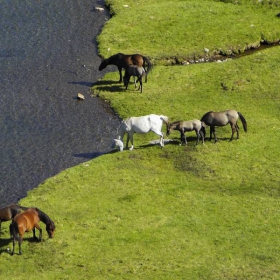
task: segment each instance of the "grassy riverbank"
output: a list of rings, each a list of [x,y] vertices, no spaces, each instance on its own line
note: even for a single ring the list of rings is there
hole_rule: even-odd
[[[57,229],[54,239],[47,239],[45,230],[43,243],[30,242],[31,233],[24,236],[28,239],[23,242],[23,255],[11,257],[5,249],[11,248],[7,222],[2,227],[0,274],[12,279],[246,279],[276,279],[280,278],[279,205],[279,149],[278,144],[280,109],[280,48],[276,47],[258,52],[252,55],[220,63],[205,63],[182,66],[163,66],[164,57],[170,58],[175,55],[172,51],[185,47],[178,56],[184,59],[192,53],[203,54],[203,48],[208,47],[211,51],[231,45],[235,48],[258,41],[261,37],[250,37],[251,33],[235,26],[227,23],[241,20],[246,13],[257,20],[252,24],[263,26],[262,14],[274,15],[265,31],[269,41],[277,37],[279,21],[273,21],[277,10],[274,5],[249,5],[249,1],[242,1],[240,5],[210,1],[163,1],[153,4],[143,1],[136,7],[136,1],[110,1],[115,17],[107,23],[99,39],[100,53],[106,57],[119,51],[130,53],[139,52],[148,56],[157,63],[143,87],[142,95],[131,84],[126,92],[118,81],[118,72],[108,73],[93,89],[93,93],[111,102],[112,106],[122,118],[153,113],[168,115],[171,120],[200,118],[206,111],[233,108],[243,113],[248,123],[248,133],[244,132],[240,125],[240,139],[229,142],[230,126],[217,129],[218,143],[208,142],[195,146],[194,133],[189,133],[190,139],[188,146],[180,146],[176,143],[166,145],[163,149],[148,143],[158,137],[153,134],[135,136],[135,150],[108,154],[67,170],[47,180],[20,202],[23,205],[35,205],[47,213],[56,223]],[[195,16],[195,12],[215,10],[221,26],[227,25],[227,33],[235,33],[232,40],[217,42],[209,36],[202,37],[195,48],[193,40],[185,40],[180,48],[172,46],[174,37],[163,39],[163,31],[156,32],[149,20],[151,14],[170,19],[178,36],[182,32],[182,21],[177,22],[177,14],[182,12],[184,3],[189,6],[184,11],[188,14],[183,23],[195,25],[190,33],[193,38],[199,37],[196,31],[209,28],[211,20]],[[124,18],[134,23],[133,36],[123,36]],[[144,30],[153,35],[154,40],[162,41],[160,48],[145,41]],[[174,131],[170,138],[178,139],[179,134]],[[133,20],[137,8],[140,20]],[[173,8],[177,4],[180,8],[175,14]],[[227,17],[219,16],[228,9]],[[110,33],[115,39],[108,43]]]
[[[279,1],[256,1],[248,0],[238,1],[234,0],[222,1],[205,0],[201,1],[192,0],[184,1],[156,0],[152,1],[146,0],[137,1],[110,0],[106,1],[110,7],[111,13],[118,15],[107,22],[104,29],[99,37],[99,44],[100,54],[105,57],[118,52],[133,53],[137,52],[146,54],[152,58],[155,64],[169,64],[189,60],[195,60],[200,57],[215,57],[219,54],[237,54],[242,53],[247,49],[254,48],[265,42],[278,42],[280,38],[280,32],[278,27],[280,19],[276,16],[279,12]],[[231,3],[240,3],[235,5]]]

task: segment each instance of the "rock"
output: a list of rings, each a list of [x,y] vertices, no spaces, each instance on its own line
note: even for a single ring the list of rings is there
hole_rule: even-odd
[[[77,99],[80,100],[85,100],[84,94],[83,96],[81,93],[78,93],[77,95]]]
[[[104,8],[100,7],[95,7],[95,10],[100,11],[104,11]]]

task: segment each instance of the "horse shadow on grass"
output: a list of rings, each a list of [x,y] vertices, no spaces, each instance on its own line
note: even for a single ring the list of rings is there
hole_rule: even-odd
[[[196,143],[197,138],[195,137],[197,136],[187,136],[187,145],[189,144]],[[217,143],[220,142],[226,141],[227,142],[232,142],[232,141],[237,139],[235,137],[233,140],[229,140],[231,139],[227,137],[217,137]],[[180,137],[176,137],[170,140],[175,142],[172,144],[185,145],[184,141],[182,144]],[[211,141],[210,142],[210,138],[208,137],[207,136],[204,140],[205,143],[215,143],[213,137]],[[202,144],[202,140],[200,137],[198,145]]]
[[[12,239],[10,238],[4,238],[0,237],[0,254],[4,253],[8,253],[10,251],[7,251],[7,248],[10,243],[12,247]]]
[[[217,143],[225,141],[226,142],[232,142],[238,140],[240,140],[235,138],[232,140],[231,141],[229,137],[228,137],[217,137]],[[210,138],[208,136],[206,139],[205,137],[205,142],[208,143],[215,143],[215,141],[213,137],[210,142]]]
[[[5,239],[0,238],[0,255],[4,253],[5,253],[10,255],[12,250],[13,244],[12,238],[3,238]],[[33,238],[33,235],[32,237],[28,237],[23,239],[23,242],[29,241],[27,242],[32,243],[36,243],[43,242],[44,240],[43,238],[40,242],[38,238],[39,237]],[[18,254],[18,242],[16,242],[15,249],[15,254]]]
[[[72,154],[72,156],[80,158],[91,159],[93,159],[105,154],[106,153],[98,152],[85,152],[87,153]]]
[[[120,91],[125,91],[123,84],[116,81],[108,80],[104,81],[103,80],[95,82],[92,86],[95,86],[95,91],[107,91],[111,92]]]
[[[150,148],[158,146],[160,149],[159,139],[155,140],[151,140],[148,144],[144,144],[140,145],[134,147],[134,149],[141,148]],[[164,139],[164,146],[171,145],[177,145],[180,143],[176,140],[172,139]]]
[[[112,154],[116,152],[118,152],[117,148],[112,148],[110,151],[106,152],[90,152],[86,153],[74,154],[72,156],[80,158],[82,158],[90,160],[98,157],[103,155]]]

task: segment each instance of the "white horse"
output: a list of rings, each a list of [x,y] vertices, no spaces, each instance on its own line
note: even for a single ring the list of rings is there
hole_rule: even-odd
[[[122,141],[123,143],[123,138],[125,133],[129,134],[128,135],[127,139],[126,148],[128,148],[128,144],[129,140],[131,141],[131,145],[130,150],[133,150],[134,146],[133,139],[133,134],[136,133],[143,134],[147,133],[151,131],[160,136],[160,146],[163,147],[164,143],[163,138],[164,136],[161,130],[163,122],[168,123],[168,117],[161,115],[150,114],[150,115],[143,116],[137,117],[131,117],[126,120],[122,122],[119,128],[118,133],[119,134],[118,139]]]

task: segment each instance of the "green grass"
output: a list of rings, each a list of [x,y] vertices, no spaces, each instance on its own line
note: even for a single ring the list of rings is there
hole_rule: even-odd
[[[248,124],[248,133],[244,132],[240,125],[240,139],[229,142],[231,131],[229,126],[217,129],[218,143],[208,142],[195,146],[195,133],[189,133],[189,146],[180,146],[176,143],[166,145],[162,150],[156,145],[150,145],[150,140],[158,139],[155,134],[135,135],[135,147],[134,151],[114,152],[97,158],[64,171],[46,181],[19,202],[23,205],[34,205],[45,211],[55,222],[57,227],[54,239],[47,239],[45,229],[43,233],[44,242],[30,242],[31,233],[26,233],[22,247],[23,256],[11,256],[5,251],[13,245],[9,238],[8,223],[2,223],[0,274],[10,279],[255,279],[280,279],[279,203],[280,187],[279,167],[280,71],[280,47],[275,47],[222,63],[209,63],[180,66],[155,66],[148,78],[148,83],[143,83],[143,94],[139,93],[131,83],[126,91],[122,84],[117,84],[118,72],[110,72],[93,87],[93,93],[108,101],[122,118],[153,113],[167,115],[171,120],[200,118],[206,111],[233,108],[244,114]],[[245,14],[249,5],[252,13],[261,10],[275,15],[275,5],[251,5],[252,1],[242,1],[240,5],[208,1],[162,1],[151,4],[141,0],[142,18],[146,18],[157,3],[160,17],[169,12],[162,7],[189,4],[208,9],[209,5],[213,8],[220,6],[220,11],[238,8]],[[137,1],[111,1],[116,15],[106,26],[104,31],[121,37],[120,18],[131,18]],[[114,41],[111,52],[140,52],[156,60],[165,58],[154,48],[149,52],[146,45],[133,40],[140,31],[135,32],[129,51],[117,49],[118,40]],[[169,38],[161,49],[169,57],[173,56],[168,49],[172,42]],[[100,53],[106,53],[106,38],[100,35]],[[267,29],[267,34],[272,34],[278,30],[278,22]],[[142,23],[150,33],[154,29],[143,19]],[[236,40],[245,43],[242,36],[237,29]],[[179,133],[174,131],[169,138],[179,139]],[[206,28],[208,21],[201,21],[199,29]],[[204,41],[198,43],[202,49],[206,46],[207,35]],[[185,53],[189,53],[192,47],[186,46]],[[125,3],[133,7],[123,9]],[[234,18],[236,13],[228,13]],[[154,33],[155,38],[161,35]],[[181,31],[180,27],[173,30]]]
[[[209,49],[208,57],[213,57],[220,53],[224,54],[241,53],[248,48],[259,46],[261,41],[279,42],[280,34],[278,26],[280,20],[276,16],[279,12],[279,1],[270,1],[275,5],[268,5],[266,0],[261,2],[253,1],[239,1],[243,5],[237,5],[230,3],[225,4],[224,1],[200,1],[192,0],[186,1],[176,0],[172,2],[168,0],[154,1],[145,0],[139,1],[108,0],[107,4],[111,7],[111,12],[118,14],[107,22],[101,34],[98,39],[101,56],[107,57],[118,52],[131,53],[145,53],[158,64],[167,64],[166,58],[171,59],[175,57],[180,61],[205,56],[204,48]],[[237,1],[228,1],[233,3]]]

